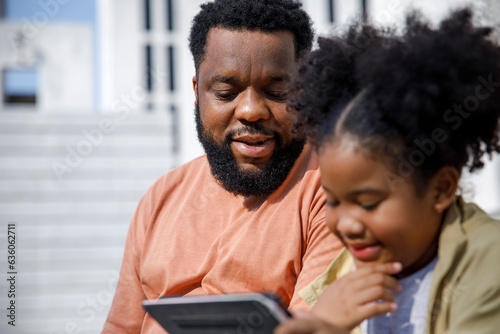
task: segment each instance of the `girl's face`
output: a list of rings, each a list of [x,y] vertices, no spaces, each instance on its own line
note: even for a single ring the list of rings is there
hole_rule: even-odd
[[[400,178],[401,182],[394,182],[394,173],[381,161],[372,159],[359,145],[355,140],[324,142],[320,150],[319,160],[323,186],[327,194],[326,222],[331,231],[339,237],[354,257],[357,268],[371,263],[392,262],[400,262],[403,267],[402,275],[409,275],[422,267],[436,256],[439,230],[442,214],[435,209],[437,193],[431,185],[422,195],[417,195],[412,180]]]

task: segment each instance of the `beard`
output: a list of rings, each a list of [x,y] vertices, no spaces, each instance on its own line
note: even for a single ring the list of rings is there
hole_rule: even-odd
[[[257,124],[246,125],[241,131],[252,134],[273,135],[276,142],[276,148],[267,165],[257,171],[242,171],[239,166],[231,150],[231,136],[235,133],[229,133],[222,144],[218,144],[210,133],[202,124],[198,103],[196,103],[195,110],[195,118],[198,138],[204,148],[211,169],[211,173],[220,184],[228,191],[236,195],[266,197],[275,191],[286,179],[295,162],[302,152],[305,144],[305,138],[295,138],[288,144],[283,147],[283,140],[279,134]]]

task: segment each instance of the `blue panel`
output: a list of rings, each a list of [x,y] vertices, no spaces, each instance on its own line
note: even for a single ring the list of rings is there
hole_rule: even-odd
[[[94,24],[96,21],[96,5],[95,0],[5,0],[6,9],[5,14],[6,19],[11,20],[20,20],[24,18],[31,21],[36,20],[43,22],[43,20],[47,19],[51,21],[61,21],[84,22]]]
[[[4,71],[4,95],[36,95],[37,91],[38,82],[37,77],[37,71],[34,69],[8,69]]]

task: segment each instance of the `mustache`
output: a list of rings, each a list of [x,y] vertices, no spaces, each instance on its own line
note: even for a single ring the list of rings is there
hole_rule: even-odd
[[[226,139],[229,140],[236,136],[244,135],[245,134],[260,135],[269,136],[273,136],[277,137],[278,136],[276,132],[270,129],[257,124],[252,124],[254,125],[247,125],[241,128],[234,130],[231,131],[227,134]]]

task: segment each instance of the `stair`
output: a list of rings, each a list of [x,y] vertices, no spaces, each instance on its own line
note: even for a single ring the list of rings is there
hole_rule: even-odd
[[[4,319],[11,299],[7,295],[10,285],[8,281],[7,244],[8,224],[15,224],[16,248],[15,272],[16,280],[16,327],[7,326],[5,319],[0,322],[0,333],[46,334],[79,333],[99,333],[109,310],[120,268],[125,238],[132,215],[141,196],[156,179],[176,165],[178,144],[175,137],[175,127],[169,114],[148,113],[129,115],[124,119],[115,118],[111,115],[87,114],[47,114],[31,112],[0,112],[0,277],[0,305]]]

